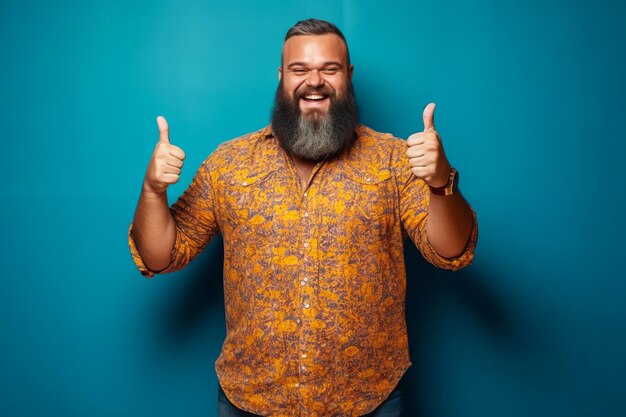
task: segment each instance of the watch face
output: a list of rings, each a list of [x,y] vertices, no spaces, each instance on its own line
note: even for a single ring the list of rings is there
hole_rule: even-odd
[[[452,182],[451,193],[455,193],[457,191],[458,187],[459,177],[458,172],[456,169],[452,168],[454,177]]]

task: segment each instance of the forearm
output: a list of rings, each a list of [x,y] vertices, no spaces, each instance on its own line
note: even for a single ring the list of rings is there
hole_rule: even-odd
[[[445,196],[440,196],[430,192],[429,212],[426,225],[428,240],[437,253],[441,256],[447,258],[453,258],[462,254],[468,242],[473,226],[473,214],[470,206],[458,190],[453,195]]]
[[[174,247],[176,236],[176,231],[175,222],[170,212],[167,199],[167,195],[165,192],[158,194],[144,188],[140,196],[133,222],[133,236],[138,250],[147,268],[154,271],[159,271],[167,267],[171,260],[171,254]]]

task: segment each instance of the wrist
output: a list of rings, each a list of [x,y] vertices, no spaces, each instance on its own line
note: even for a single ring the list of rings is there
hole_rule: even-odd
[[[147,181],[144,181],[142,188],[142,194],[147,198],[156,199],[160,199],[167,195],[167,188],[166,188],[162,190],[157,190],[152,187]]]

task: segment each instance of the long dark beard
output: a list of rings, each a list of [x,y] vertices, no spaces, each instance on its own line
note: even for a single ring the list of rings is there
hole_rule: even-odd
[[[323,114],[314,110],[308,114],[302,114],[299,107],[299,99],[302,94],[294,94],[294,100],[289,99],[286,94],[281,80],[276,91],[275,100],[271,119],[272,129],[282,147],[287,151],[303,159],[313,161],[319,161],[338,154],[351,145],[355,135],[355,130],[359,123],[358,112],[354,90],[350,82],[342,98],[337,99],[333,91],[329,96],[331,102],[328,112]]]

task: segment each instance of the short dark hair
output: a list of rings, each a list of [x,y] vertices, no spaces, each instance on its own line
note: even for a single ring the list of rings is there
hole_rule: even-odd
[[[284,41],[286,41],[293,36],[314,35],[334,34],[340,37],[346,46],[347,60],[348,65],[350,65],[350,57],[347,42],[343,34],[335,24],[327,21],[314,18],[310,18],[308,19],[299,21],[287,31]]]

